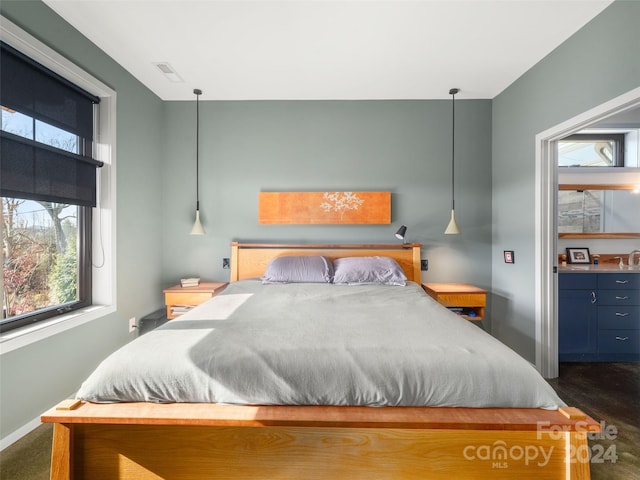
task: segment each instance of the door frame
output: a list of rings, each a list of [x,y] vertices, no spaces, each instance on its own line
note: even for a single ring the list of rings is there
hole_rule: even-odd
[[[535,364],[539,372],[546,378],[556,378],[559,372],[558,357],[558,334],[557,321],[558,317],[557,298],[557,197],[558,183],[556,161],[556,145],[558,140],[618,113],[640,106],[640,86],[628,92],[557,125],[536,135],[535,140],[535,314],[535,339],[536,343]]]

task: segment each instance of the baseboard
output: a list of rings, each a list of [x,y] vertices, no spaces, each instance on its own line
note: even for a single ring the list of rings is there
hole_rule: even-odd
[[[40,416],[39,416],[34,419],[3,438],[0,441],[0,452],[17,441],[21,438],[37,428],[37,427],[41,425]]]
[[[40,415],[16,430],[11,433],[0,439],[0,452],[20,439],[34,430],[42,424],[40,419]],[[53,408],[60,402],[57,402],[49,408]],[[66,398],[72,398],[73,394],[72,396]],[[48,407],[45,411],[49,410]]]

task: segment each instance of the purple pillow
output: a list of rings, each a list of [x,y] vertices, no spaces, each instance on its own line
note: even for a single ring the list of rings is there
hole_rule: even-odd
[[[364,284],[379,284],[405,286],[407,278],[402,269],[396,261],[389,257],[347,257],[334,260],[334,277],[333,282],[336,284],[347,284],[351,285]]]
[[[333,276],[333,265],[331,261],[323,256],[283,256],[272,259],[268,265],[265,274],[262,278],[263,284],[276,283],[331,283]]]

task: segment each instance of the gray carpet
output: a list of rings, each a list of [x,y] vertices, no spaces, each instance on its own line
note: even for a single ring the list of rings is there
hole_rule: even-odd
[[[15,443],[0,452],[0,480],[47,480],[50,478],[51,444],[53,432],[53,428],[52,424],[43,424]]]
[[[640,395],[640,363],[569,363],[561,365],[559,378],[549,382],[568,404],[581,409],[598,421],[604,421],[606,426],[614,426],[617,430],[615,438],[590,440],[590,448],[597,458],[591,465],[592,480],[640,480],[640,410],[638,406]],[[0,453],[0,480],[49,480],[52,430],[52,425],[42,425]],[[618,458],[614,461],[606,452],[615,453]]]

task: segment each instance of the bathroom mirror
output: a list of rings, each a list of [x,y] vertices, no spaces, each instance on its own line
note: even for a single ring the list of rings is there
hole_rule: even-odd
[[[578,185],[560,184],[558,195],[558,232],[559,238],[640,238],[640,193],[635,185]]]

